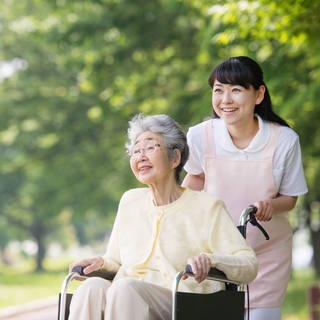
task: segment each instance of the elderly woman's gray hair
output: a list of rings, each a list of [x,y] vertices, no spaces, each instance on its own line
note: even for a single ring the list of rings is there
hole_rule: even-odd
[[[189,157],[189,148],[187,143],[186,134],[174,120],[168,116],[164,115],[144,116],[142,113],[136,116],[129,122],[128,135],[129,140],[126,146],[131,155],[134,144],[141,133],[148,131],[161,134],[162,138],[162,143],[164,147],[166,147],[168,158],[172,159],[176,157],[176,152],[175,154],[174,149],[178,149],[181,154],[181,160],[179,165],[176,169],[175,174],[175,178],[178,184],[182,183],[181,182],[181,173],[183,168]]]

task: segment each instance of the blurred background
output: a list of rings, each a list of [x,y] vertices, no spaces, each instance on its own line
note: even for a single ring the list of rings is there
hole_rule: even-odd
[[[130,170],[124,147],[128,120],[138,113],[153,114],[166,113],[175,119],[184,130],[212,116],[211,89],[206,81],[217,64],[230,56],[247,55],[259,62],[265,74],[265,81],[271,93],[275,111],[290,123],[294,130],[299,134],[309,192],[306,196],[300,197],[296,208],[289,215],[294,234],[294,252],[292,277],[283,310],[285,319],[307,319],[307,292],[308,286],[320,284],[320,185],[317,181],[320,176],[320,21],[320,5],[318,0],[264,0],[250,1],[190,0],[155,0],[151,1],[119,0],[0,0],[0,308],[58,293],[69,263],[84,257],[104,253],[121,195],[127,190],[139,186]]]

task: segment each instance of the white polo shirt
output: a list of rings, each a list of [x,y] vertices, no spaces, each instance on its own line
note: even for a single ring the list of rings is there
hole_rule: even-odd
[[[273,165],[273,170],[276,192],[283,195],[294,196],[302,195],[308,192],[303,170],[299,137],[291,128],[282,126],[281,131],[274,156]],[[214,139],[216,156],[220,158],[224,158],[238,160],[260,160],[262,155],[262,151],[268,142],[270,137],[270,124],[262,119],[257,115],[254,115],[258,118],[259,126],[259,130],[248,147],[242,150],[237,148],[233,143],[225,123],[222,119],[212,119],[212,127]],[[190,150],[190,157],[184,168],[189,174],[197,175],[204,172],[204,154],[201,133],[201,124],[189,128],[187,135],[188,143]]]

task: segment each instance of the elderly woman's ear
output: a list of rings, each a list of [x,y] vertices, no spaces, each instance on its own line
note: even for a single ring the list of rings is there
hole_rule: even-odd
[[[174,149],[175,157],[173,159],[172,169],[173,169],[179,166],[179,165],[181,161],[181,153],[179,149]]]

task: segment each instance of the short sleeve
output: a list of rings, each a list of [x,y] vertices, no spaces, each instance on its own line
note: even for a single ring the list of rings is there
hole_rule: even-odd
[[[184,168],[188,173],[195,175],[197,175],[203,172],[204,172],[204,160],[203,149],[200,124],[193,127],[190,127],[187,133],[187,139],[190,152],[190,155],[188,160]]]
[[[308,192],[308,190],[304,174],[303,166],[302,161],[300,144],[298,135],[295,134],[295,138],[292,145],[286,154],[285,159],[283,170],[283,174],[279,189],[279,193],[283,195],[296,196],[302,195]],[[279,153],[282,148],[280,144],[277,148]],[[285,139],[284,139],[282,143],[285,143]]]

